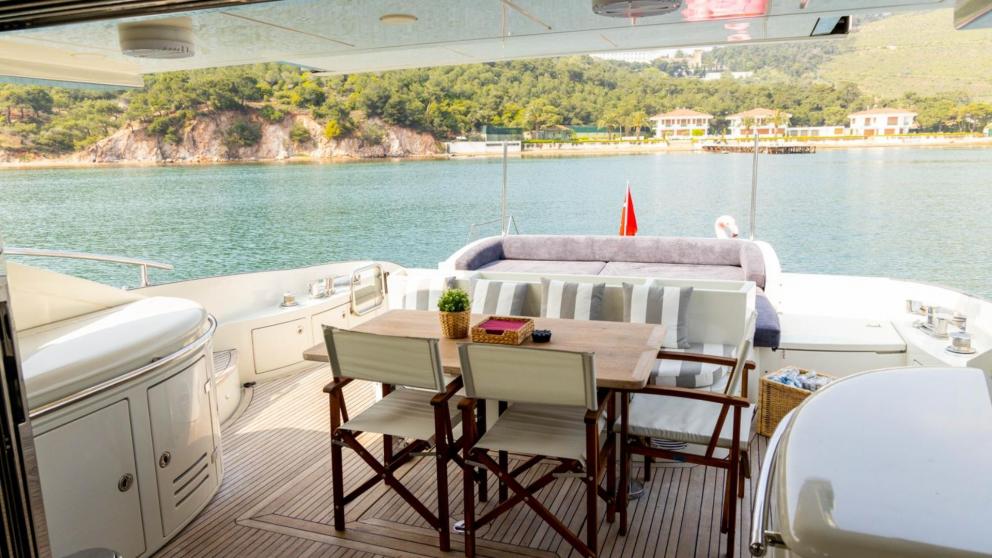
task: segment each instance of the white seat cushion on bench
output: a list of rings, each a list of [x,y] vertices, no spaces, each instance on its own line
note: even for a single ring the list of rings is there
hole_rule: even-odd
[[[704,445],[708,444],[712,435],[722,408],[722,404],[678,397],[636,394],[632,398],[629,410],[629,431],[631,435]],[[741,409],[740,443],[744,448],[750,437],[750,429],[753,411],[753,405]],[[730,448],[732,441],[733,411],[731,408],[725,420],[717,443],[717,447]]]
[[[206,326],[207,313],[200,304],[186,299],[167,297],[150,297],[123,305],[22,331],[19,336],[29,407],[34,408],[107,381],[177,351],[200,335]]]

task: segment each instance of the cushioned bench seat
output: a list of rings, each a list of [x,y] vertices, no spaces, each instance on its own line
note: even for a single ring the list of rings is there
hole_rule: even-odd
[[[688,279],[753,281],[757,287],[755,347],[777,348],[781,337],[781,328],[776,310],[763,294],[766,277],[764,255],[756,243],[739,239],[660,237],[511,235],[482,239],[466,247],[450,258],[454,269],[504,272],[594,275],[621,277],[652,277],[672,279]]]
[[[484,265],[476,269],[483,271],[511,272],[522,273],[547,273],[553,269],[555,273],[584,275],[599,275],[608,263],[601,261],[564,261],[530,260],[500,259]]]
[[[612,261],[605,264],[598,274],[608,276],[668,278],[747,281],[743,269],[735,266],[683,264]]]
[[[182,348],[202,333],[207,323],[207,314],[202,306],[190,300],[168,297],[151,297],[108,309],[26,330],[18,334],[23,362],[23,372],[30,408],[43,405],[94,386],[152,362]]]

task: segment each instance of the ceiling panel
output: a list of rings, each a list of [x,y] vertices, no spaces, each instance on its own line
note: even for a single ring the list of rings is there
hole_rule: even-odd
[[[686,10],[635,21],[594,15],[589,0],[285,0],[278,2],[191,12],[197,55],[187,59],[169,60],[128,59],[119,53],[116,21],[97,22],[3,34],[4,39],[30,45],[103,55],[108,63],[133,65],[140,73],[275,61],[285,61],[337,72],[374,71],[402,67],[424,66],[629,49],[697,46],[747,40],[753,41],[807,37],[818,15],[884,11],[909,7],[951,5],[954,0],[776,0],[739,2],[740,6],[759,6],[766,16],[747,18],[726,18],[726,8],[735,6],[734,0],[685,0]],[[378,18],[389,13],[413,14],[418,20],[409,25],[384,25]],[[713,17],[716,21],[694,21]]]

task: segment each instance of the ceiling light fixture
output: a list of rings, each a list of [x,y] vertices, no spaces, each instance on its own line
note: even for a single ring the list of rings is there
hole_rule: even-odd
[[[414,24],[418,19],[414,14],[391,13],[383,15],[378,19],[382,24],[395,26],[404,25]]]
[[[593,12],[602,16],[624,18],[637,18],[661,15],[675,11],[682,6],[682,0],[592,0]]]
[[[189,17],[176,18],[120,24],[118,28],[121,51],[124,55],[141,58],[164,59],[188,58],[194,56],[194,41],[191,21]]]

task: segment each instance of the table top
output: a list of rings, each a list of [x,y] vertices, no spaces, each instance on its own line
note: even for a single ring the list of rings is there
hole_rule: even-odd
[[[552,329],[552,340],[548,343],[536,344],[529,340],[519,346],[594,353],[598,387],[636,391],[646,385],[665,334],[664,326],[650,324],[562,319],[534,318],[536,329]],[[454,340],[441,337],[437,311],[393,310],[352,328],[355,331],[387,335],[427,338],[439,338],[439,350],[445,373],[460,375],[460,363],[457,348],[459,344],[472,342],[469,338]],[[329,362],[325,344],[320,343],[304,351],[304,360]],[[471,320],[473,326],[488,317],[482,314],[473,314]]]

